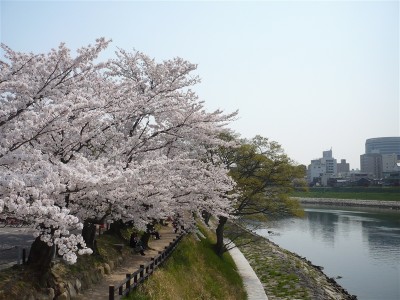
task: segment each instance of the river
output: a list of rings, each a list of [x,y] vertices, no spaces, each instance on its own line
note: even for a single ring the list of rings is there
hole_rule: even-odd
[[[301,219],[295,218],[289,218],[269,223],[264,223],[255,231],[260,235],[267,237],[274,242],[282,247],[308,259],[314,264],[323,267],[325,274],[336,279],[350,294],[357,295],[358,299],[365,300],[400,300],[400,211],[365,208],[321,206],[311,205],[303,205],[306,213],[305,217]]]

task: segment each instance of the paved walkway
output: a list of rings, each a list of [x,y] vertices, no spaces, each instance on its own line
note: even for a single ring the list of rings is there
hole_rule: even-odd
[[[269,300],[260,281],[256,274],[240,250],[231,242],[230,246],[235,246],[229,252],[237,266],[239,273],[243,280],[246,291],[248,296],[248,300]],[[227,243],[230,240],[226,240]]]
[[[151,261],[151,259],[158,255],[158,251],[163,251],[177,235],[173,232],[173,228],[167,226],[161,228],[159,232],[162,238],[158,240],[151,239],[149,243],[150,249],[145,251],[145,257],[138,254],[132,255],[129,259],[125,259],[123,265],[118,267],[112,271],[112,274],[104,276],[103,280],[93,285],[75,298],[81,300],[109,300],[109,285],[117,285],[125,279],[127,273],[132,273],[139,269],[140,265],[143,265]]]

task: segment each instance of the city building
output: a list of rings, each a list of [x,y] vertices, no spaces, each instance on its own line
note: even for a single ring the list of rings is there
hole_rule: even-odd
[[[380,137],[376,138],[371,138],[366,140],[365,145],[365,153],[368,154],[373,153],[388,154],[392,154],[394,153],[400,156],[400,137]]]
[[[320,180],[322,176],[325,172],[326,168],[324,164],[323,165],[320,159],[315,159],[317,160],[312,160],[310,165],[308,166],[307,173],[307,181],[310,183],[321,183]]]
[[[370,178],[381,179],[388,176],[384,174],[393,174],[393,172],[400,172],[399,162],[400,160],[400,137],[379,137],[377,138],[371,138],[366,140],[365,147],[365,154],[360,155],[360,164],[361,172],[369,174]]]
[[[367,175],[371,178],[379,179],[382,178],[382,155],[378,153],[365,153],[367,154],[362,154],[360,157],[360,164],[361,172],[364,173],[369,174]]]
[[[382,172],[388,172],[399,171],[400,169],[399,164],[398,166],[399,157],[397,154],[393,153],[391,154],[382,154]]]
[[[349,173],[350,171],[350,164],[346,162],[346,159],[341,159],[341,162],[339,163],[337,163],[337,174],[340,175],[344,175]]]
[[[336,159],[333,158],[332,154],[332,150],[327,150],[329,151],[323,151],[323,156],[321,159],[321,161],[326,167],[325,173],[327,174],[336,175],[337,171],[337,163]]]
[[[318,159],[312,160],[310,164],[307,169],[307,180],[309,184],[314,185],[321,185],[326,186],[329,178],[336,176],[337,172],[337,162],[335,158],[333,158],[332,149],[327,151],[323,151],[323,157]]]

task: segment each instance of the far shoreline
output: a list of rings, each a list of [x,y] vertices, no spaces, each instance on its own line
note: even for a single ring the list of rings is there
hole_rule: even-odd
[[[400,210],[400,201],[394,201],[374,200],[352,199],[347,199],[325,198],[313,198],[295,197],[291,198],[298,200],[302,204],[316,204],[336,206],[344,206],[365,207],[369,207],[384,208],[389,209]]]

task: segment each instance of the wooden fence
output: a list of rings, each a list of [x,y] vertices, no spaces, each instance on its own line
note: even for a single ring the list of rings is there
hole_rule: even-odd
[[[165,246],[164,250],[158,252],[159,254],[153,258],[152,257],[150,262],[144,265],[140,265],[139,269],[131,274],[126,274],[126,279],[124,280],[116,286],[112,285],[109,286],[109,300],[119,299],[123,296],[127,295],[133,290],[141,283],[149,277],[155,270],[161,264],[170,256],[183,236],[183,233],[170,242],[169,246]]]

